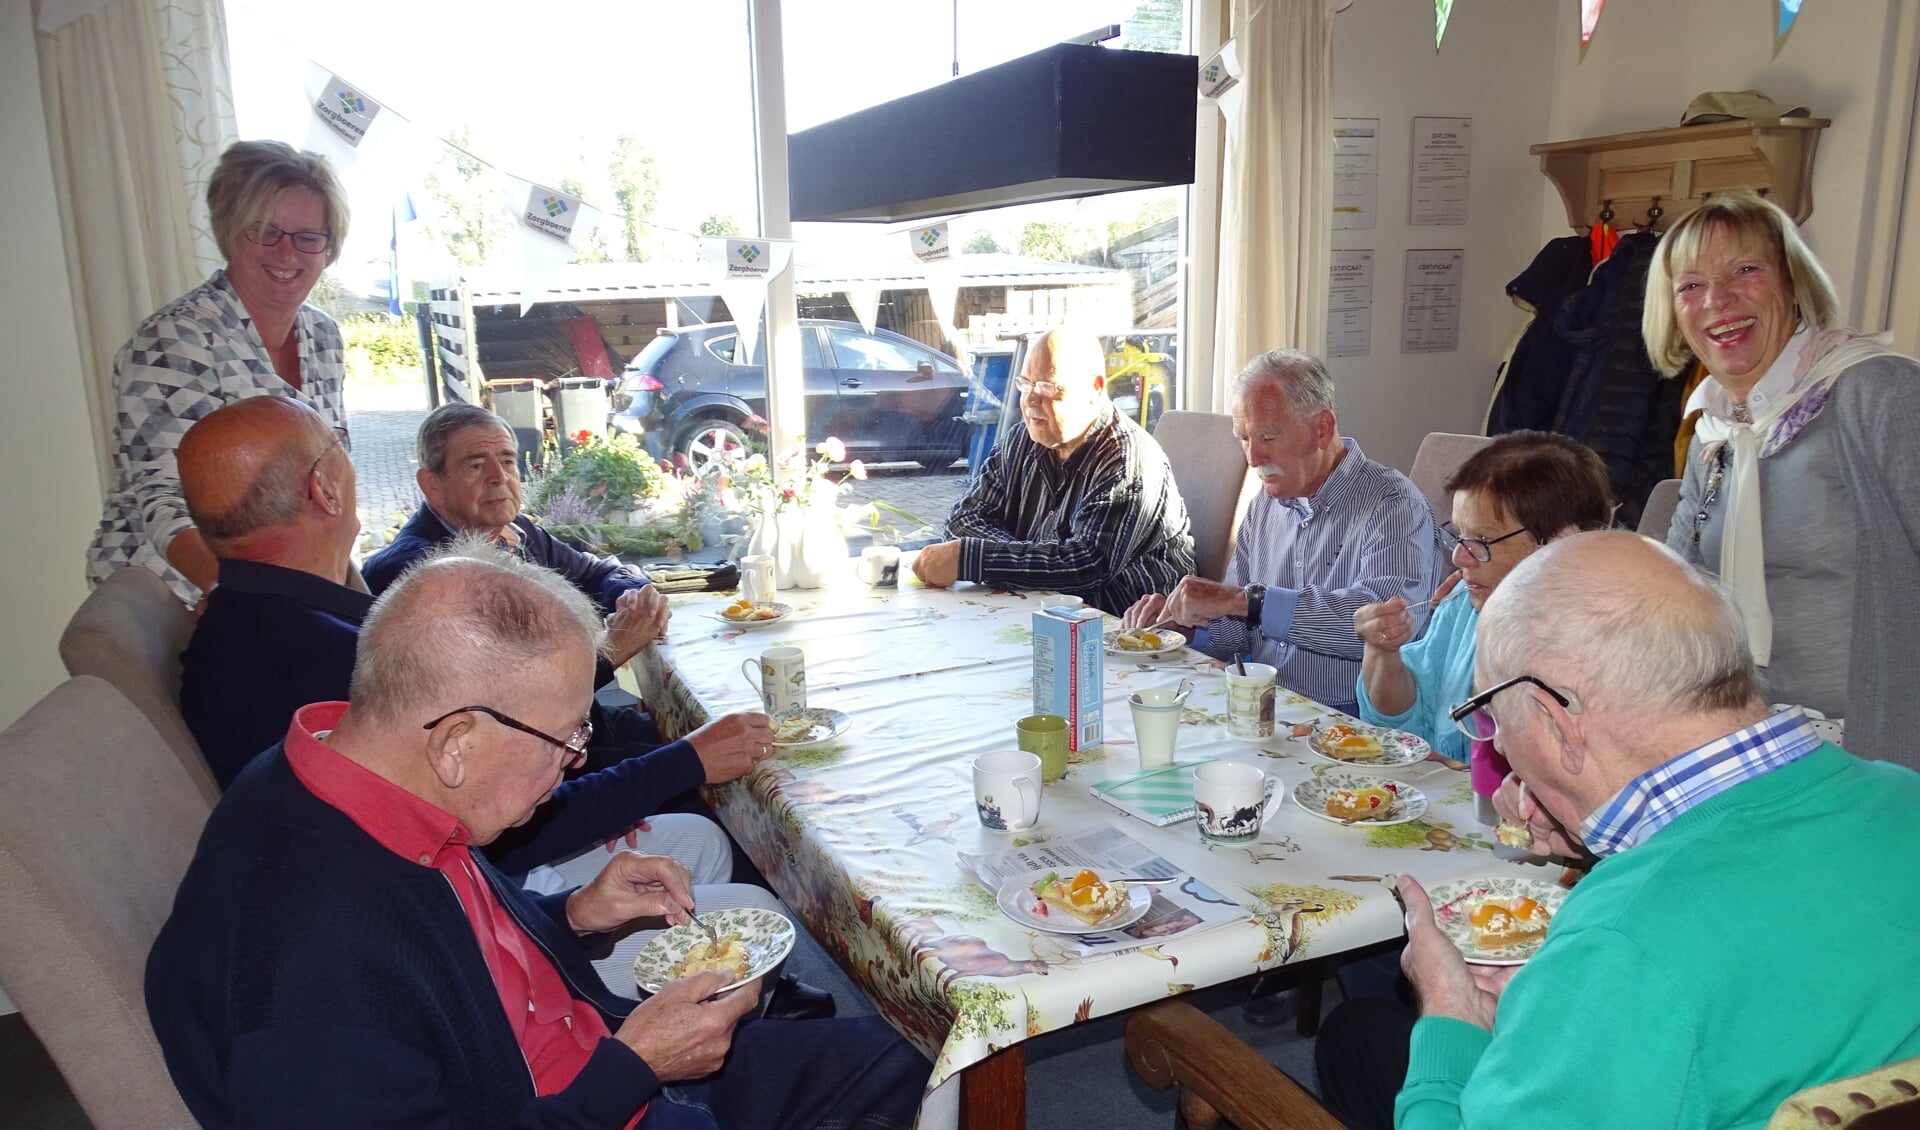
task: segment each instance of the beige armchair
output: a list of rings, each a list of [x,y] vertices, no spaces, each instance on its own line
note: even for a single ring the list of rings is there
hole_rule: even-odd
[[[98,678],[81,677],[59,686],[0,736],[0,929],[0,980],[46,1048],[93,1125],[104,1130],[190,1127],[194,1125],[167,1072],[143,1002],[145,956],[168,913],[211,806],[146,718],[114,688]]]
[[[1418,448],[1408,476],[1428,499],[1433,509],[1435,523],[1440,524],[1450,520],[1452,499],[1444,484],[1464,462],[1491,441],[1490,437],[1452,433],[1434,432],[1425,436]]]
[[[1192,526],[1197,576],[1217,581],[1224,578],[1246,502],[1259,483],[1248,469],[1242,449],[1232,433],[1231,417],[1210,413],[1174,410],[1161,414],[1153,434],[1167,456]]]
[[[107,681],[143,713],[177,757],[210,806],[221,793],[179,707],[180,655],[192,634],[195,620],[157,575],[140,567],[120,568],[91,592],[65,628],[58,649],[70,676],[92,675]]]
[[[1666,479],[1656,484],[1650,493],[1641,513],[1636,532],[1658,541],[1665,542],[1673,514],[1678,506],[1681,483],[1680,479]]]

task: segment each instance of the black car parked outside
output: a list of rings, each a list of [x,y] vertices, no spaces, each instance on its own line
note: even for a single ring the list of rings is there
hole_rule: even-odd
[[[915,461],[939,470],[966,456],[970,429],[961,418],[969,380],[953,357],[886,329],[867,333],[856,323],[822,319],[801,319],[801,334],[808,443],[835,436],[845,443],[850,457],[872,462]],[[740,363],[738,327],[729,321],[663,331],[628,364],[614,394],[614,426],[643,435],[643,443],[657,458],[679,453],[696,471],[730,448],[746,446],[748,418],[766,414],[765,335],[757,341],[751,363]]]

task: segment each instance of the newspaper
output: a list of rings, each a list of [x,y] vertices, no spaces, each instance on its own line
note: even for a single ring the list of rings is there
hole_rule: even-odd
[[[1050,869],[1067,874],[1087,867],[1104,875],[1179,878],[1183,881],[1154,887],[1151,905],[1144,916],[1121,930],[1081,935],[1057,935],[1062,948],[1080,957],[1119,953],[1192,935],[1251,917],[1244,908],[1159,856],[1118,828],[1107,826],[1067,840],[1045,842],[989,855],[959,853],[960,859],[984,887],[996,894],[1007,881]]]

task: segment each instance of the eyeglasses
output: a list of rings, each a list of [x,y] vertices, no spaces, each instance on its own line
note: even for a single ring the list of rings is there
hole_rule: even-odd
[[[275,247],[284,239],[290,240],[296,250],[306,254],[322,254],[331,247],[332,236],[329,232],[309,231],[287,232],[269,224],[253,224],[246,227],[245,234],[250,241],[264,247]]]
[[[1539,688],[1559,703],[1561,707],[1571,711],[1575,709],[1570,698],[1536,677],[1529,675],[1520,675],[1500,683],[1475,695],[1452,709],[1448,716],[1462,734],[1475,741],[1491,741],[1498,733],[1498,725],[1488,708],[1493,698],[1503,691],[1522,684],[1530,684]]]
[[[1473,559],[1483,564],[1491,562],[1493,545],[1526,532],[1524,527],[1493,538],[1479,538],[1462,536],[1450,522],[1438,527],[1450,557],[1455,548],[1464,546]]]
[[[449,718],[461,713],[474,712],[484,714],[504,726],[541,739],[566,752],[568,756],[562,767],[572,768],[584,763],[593,730],[591,719],[583,719],[567,740],[563,741],[501,712],[482,705],[471,705],[452,710],[425,724],[422,729],[430,731]]]
[[[1053,381],[1033,381],[1024,376],[1018,376],[1015,381],[1015,387],[1022,397],[1033,395],[1045,400],[1060,401],[1065,398],[1065,388]]]
[[[319,465],[337,445],[343,452],[347,451],[348,432],[345,428],[335,427],[331,429],[333,436],[332,440],[315,458],[309,469],[309,477],[318,469]]]

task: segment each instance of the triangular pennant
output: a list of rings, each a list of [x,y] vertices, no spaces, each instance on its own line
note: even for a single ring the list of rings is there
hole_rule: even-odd
[[[960,339],[956,323],[956,307],[959,290],[959,275],[949,264],[928,271],[926,289],[936,319],[948,343],[958,343]]]
[[[1777,10],[1777,26],[1776,39],[1782,39],[1787,35],[1800,13],[1803,0],[1776,0]]]
[[[532,305],[545,300],[551,279],[572,259],[577,249],[591,238],[599,213],[576,197],[518,178],[506,177],[511,187],[509,199],[513,206],[521,258],[521,315],[525,314]]]
[[[876,286],[861,286],[848,288],[843,292],[858,321],[866,332],[873,333],[876,327],[878,306],[880,298],[880,288]]]
[[[1450,18],[1454,0],[1435,0],[1435,46],[1436,52],[1440,49]]]
[[[1602,13],[1606,0],[1580,0],[1581,8],[1581,46],[1583,50],[1587,47],[1592,38]]]
[[[727,278],[717,284],[717,291],[726,304],[734,322],[739,340],[734,356],[738,363],[751,364],[757,350],[761,318],[765,306],[766,286],[765,281],[755,278]]]

